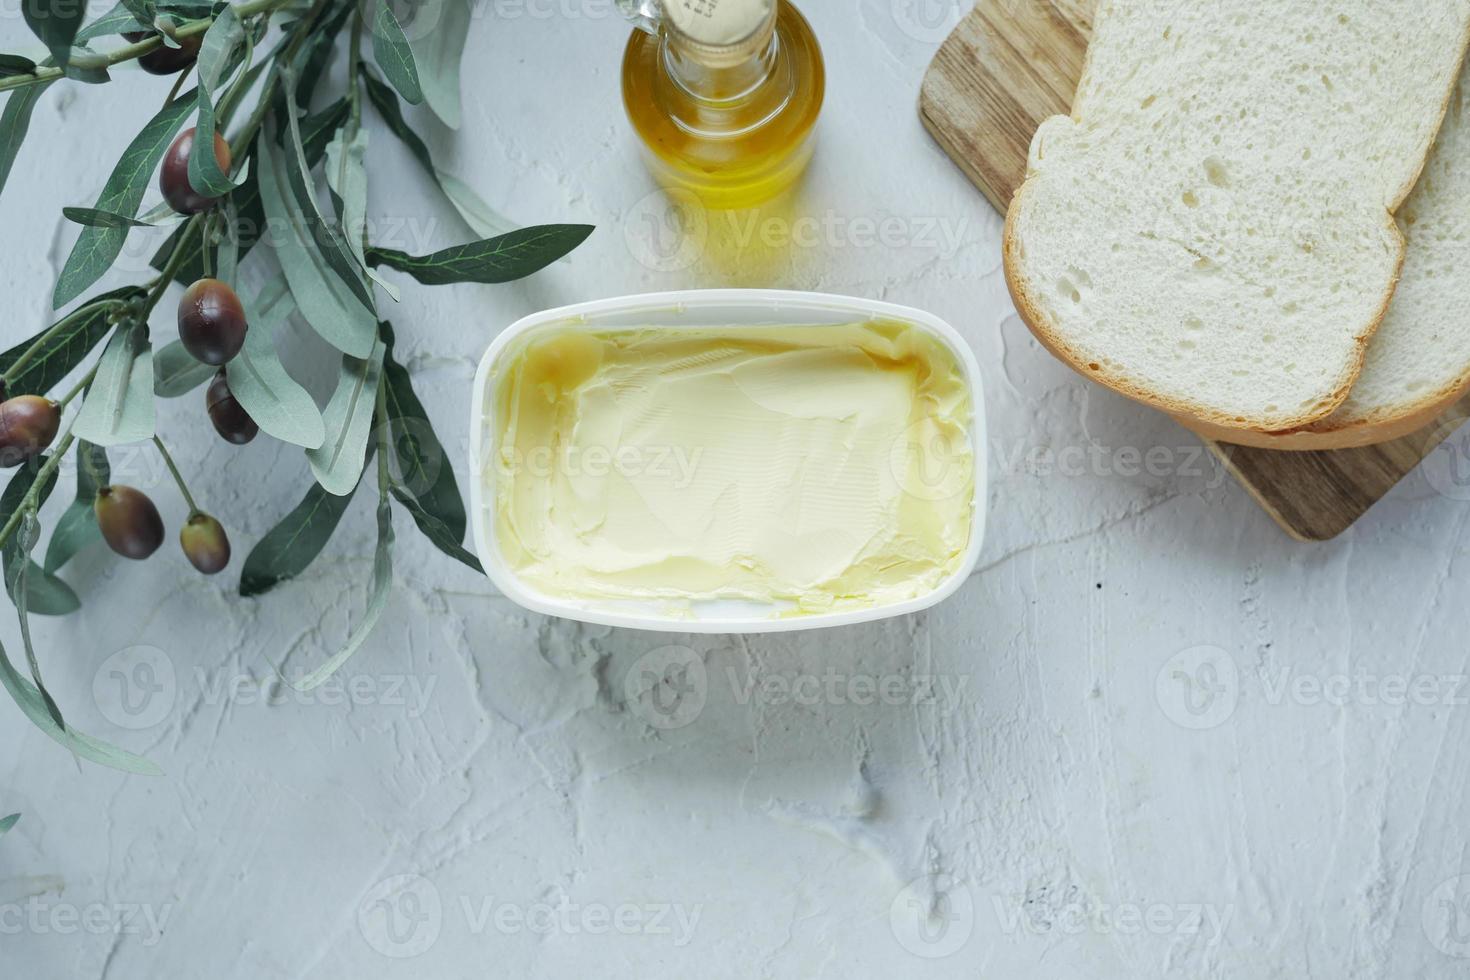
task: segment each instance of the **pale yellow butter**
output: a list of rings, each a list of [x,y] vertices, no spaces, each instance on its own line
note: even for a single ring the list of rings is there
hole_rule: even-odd
[[[494,384],[496,538],[506,564],[527,583],[555,597],[681,601],[724,597],[792,604],[796,613],[884,605],[927,594],[962,565],[972,530],[974,477],[969,388],[954,355],[940,339],[910,324],[884,321],[831,326],[636,329],[588,332],[569,326],[538,330],[502,356]]]

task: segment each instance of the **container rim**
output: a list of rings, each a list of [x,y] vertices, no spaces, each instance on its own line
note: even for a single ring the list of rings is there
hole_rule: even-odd
[[[928,609],[952,595],[975,569],[985,536],[988,474],[984,394],[978,364],[970,346],[949,323],[928,311],[864,298],[807,291],[721,288],[633,294],[567,305],[526,315],[503,330],[489,345],[476,370],[470,408],[470,517],[476,552],[489,579],[506,598],[531,611],[597,625],[654,631],[699,634],[749,634],[827,628],[891,618]],[[719,308],[741,307],[779,323],[789,311],[871,318],[892,318],[922,327],[945,342],[961,367],[971,395],[970,439],[975,468],[970,541],[960,566],[928,593],[900,602],[856,610],[764,619],[680,618],[589,607],[579,600],[550,596],[526,586],[502,560],[488,513],[494,496],[483,475],[482,463],[494,449],[488,386],[494,366],[513,342],[530,331],[555,322],[645,311],[667,315]]]

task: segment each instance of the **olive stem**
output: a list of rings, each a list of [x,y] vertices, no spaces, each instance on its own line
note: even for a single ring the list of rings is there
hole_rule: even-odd
[[[388,431],[388,423],[386,403],[386,385],[380,380],[376,393],[374,414],[378,455],[378,485],[380,497],[387,497],[389,481],[388,456],[389,446],[387,435]]]
[[[243,62],[239,69],[239,75],[220,100],[215,109],[216,118],[221,129],[230,117],[233,111],[234,104],[242,94],[249,77],[254,58],[254,50],[257,40],[251,25],[246,23],[242,25],[244,36],[244,52]]]
[[[41,488],[46,484],[73,442],[72,432],[69,428],[58,444],[56,450],[47,457],[47,461],[41,468],[27,493],[0,531],[0,545],[4,544],[13,534],[26,512],[35,507]]]
[[[201,253],[201,266],[204,278],[213,278],[213,273],[211,255],[211,249],[212,245],[211,236],[215,213],[213,209],[204,214],[201,233],[202,248]]]
[[[3,374],[3,380],[8,385],[26,368],[44,346],[59,332],[85,316],[93,314],[102,306],[123,307],[127,305],[125,301],[116,300],[105,301],[85,304],[52,325],[28,348],[20,356]]]
[[[58,404],[64,409],[94,378],[98,367],[95,364],[90,371],[75,383],[71,389]]]
[[[234,86],[216,108],[217,130],[222,133],[233,118],[243,96],[249,88],[247,84],[251,69],[242,70]],[[260,96],[254,112],[262,113],[262,106],[268,106],[273,93],[273,75],[266,75],[267,80],[262,87]],[[270,63],[275,61],[294,39],[294,35],[283,35],[263,60]],[[247,55],[252,66],[256,60],[254,46],[263,40],[264,34],[257,38],[252,32]],[[254,123],[247,122],[244,132],[246,143],[259,124],[259,120],[252,117]],[[239,148],[234,140],[229,142],[238,164]]]
[[[176,79],[163,103],[165,107],[173,103],[181,90],[182,85],[185,80],[192,72],[194,66],[191,64],[183,70],[178,73]]]
[[[116,49],[101,57],[102,67],[110,67],[145,55],[157,48],[162,42],[161,37],[156,35],[140,41],[131,43]],[[39,66],[30,74],[18,75],[0,80],[0,92],[52,81],[65,77],[65,70],[50,66]],[[206,31],[211,21],[207,20],[194,23],[201,23]],[[193,26],[192,23],[184,25],[181,31]]]
[[[244,163],[242,151],[248,145],[262,125],[271,108],[280,80],[282,62],[289,63],[295,56],[317,18],[326,5],[325,0],[315,0],[313,6],[298,23],[288,45],[283,52],[274,55],[271,70],[252,113],[234,140],[229,141],[230,148],[236,162],[235,171]]]
[[[100,67],[111,67],[147,54],[162,45],[162,39],[158,34],[123,46],[98,57]],[[0,79],[0,92],[53,81],[64,77],[65,73],[63,69],[51,66],[40,66],[30,73]],[[271,11],[287,4],[293,0],[249,0],[234,5],[235,13],[241,18]],[[210,17],[183,23],[172,32],[176,40],[204,34],[215,21]]]
[[[238,172],[239,166],[244,163],[241,152],[249,143],[261,125],[270,107],[278,81],[278,74],[274,67],[250,116],[240,131],[233,140],[228,141],[235,164],[233,169]]]
[[[196,214],[186,223],[162,273],[147,301],[142,314],[145,319],[156,306],[182,263],[186,247],[194,231],[201,221],[202,215]],[[207,242],[204,249],[207,256]]]
[[[361,52],[362,15],[360,6],[354,13],[350,34],[348,65],[349,74],[348,92],[350,111],[348,128],[344,142],[349,142],[355,135],[360,125],[361,111],[360,77],[362,67]]]
[[[161,439],[155,434],[152,439],[171,473],[176,484],[189,510],[189,516],[191,517],[200,512],[181,475],[172,458]]]

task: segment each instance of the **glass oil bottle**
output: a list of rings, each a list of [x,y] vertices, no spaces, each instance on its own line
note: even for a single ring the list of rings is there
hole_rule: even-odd
[[[628,41],[622,65],[622,94],[629,119],[646,148],[650,171],[668,190],[693,194],[706,209],[751,208],[793,186],[812,156],[814,127],[824,97],[825,73],[820,47],[807,21],[788,0],[618,0],[637,27]]]

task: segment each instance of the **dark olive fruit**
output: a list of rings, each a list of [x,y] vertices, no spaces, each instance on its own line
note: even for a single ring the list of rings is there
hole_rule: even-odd
[[[202,278],[191,284],[180,299],[177,314],[178,331],[182,344],[194,358],[206,364],[221,365],[233,358],[242,348],[247,330],[247,324],[244,309],[235,291],[224,282],[211,278]]]
[[[244,444],[250,442],[258,432],[258,426],[234,397],[229,387],[226,371],[222,368],[213,378],[206,391],[206,407],[212,423],[221,437],[234,444]]]
[[[180,133],[166,152],[160,169],[159,186],[165,201],[177,212],[183,214],[193,214],[209,209],[217,203],[218,198],[203,196],[194,190],[188,180],[189,158],[194,149],[196,129],[192,127]],[[214,136],[214,151],[216,160],[221,170],[228,172],[231,165],[231,152],[226,142],[217,131]]]
[[[21,395],[0,402],[0,466],[13,467],[34,457],[51,445],[59,429],[61,418],[60,405],[39,395]]]
[[[95,517],[104,538],[111,549],[118,554],[131,559],[146,559],[158,549],[164,539],[164,527],[158,510],[149,497],[134,488],[121,485],[104,486],[97,491],[94,507]]]
[[[162,43],[137,59],[139,65],[147,72],[157,75],[167,75],[176,73],[194,64],[202,43],[202,35],[196,35],[178,40],[179,48],[174,48]],[[141,42],[151,36],[151,32],[125,32],[122,36],[131,43]]]
[[[231,555],[231,547],[224,529],[216,519],[204,513],[195,512],[180,531],[180,545],[191,564],[202,574],[211,575],[220,571],[228,565]]]

